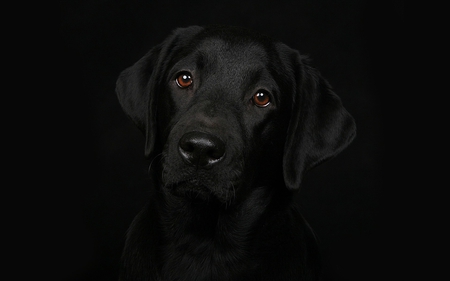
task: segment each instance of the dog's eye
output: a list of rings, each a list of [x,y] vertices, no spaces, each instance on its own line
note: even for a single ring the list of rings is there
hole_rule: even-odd
[[[253,95],[252,99],[254,104],[259,107],[265,107],[269,105],[270,103],[270,98],[268,93],[262,90],[260,90],[254,95]]]
[[[190,73],[188,72],[183,72],[178,75],[176,79],[177,86],[184,89],[192,85],[193,81],[193,79]]]

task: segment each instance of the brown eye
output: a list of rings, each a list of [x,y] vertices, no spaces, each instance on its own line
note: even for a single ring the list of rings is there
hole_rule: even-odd
[[[179,74],[177,78],[176,77],[176,82],[178,86],[178,87],[182,88],[186,88],[193,84],[193,80],[191,74],[187,72],[182,72],[184,73]]]
[[[264,91],[258,91],[253,97],[253,102],[256,106],[261,107],[265,107],[269,105],[270,103],[270,98],[268,93]]]

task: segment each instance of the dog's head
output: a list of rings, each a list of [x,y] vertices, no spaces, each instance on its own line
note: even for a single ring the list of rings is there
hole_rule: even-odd
[[[176,30],[162,43],[150,50],[143,58],[122,72],[117,82],[116,91],[123,110],[146,135],[145,156],[152,158],[162,154],[161,165],[162,185],[178,197],[193,194],[201,198],[213,196],[224,203],[245,187],[272,186],[282,179],[289,190],[298,190],[303,175],[307,170],[336,155],[352,141],[355,135],[355,122],[318,71],[308,65],[307,60],[296,51],[283,44],[239,28],[209,27],[205,28],[194,26]]]

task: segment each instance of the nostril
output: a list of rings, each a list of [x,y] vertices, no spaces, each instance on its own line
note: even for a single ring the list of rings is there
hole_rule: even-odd
[[[188,140],[183,140],[185,141],[180,141],[179,146],[183,151],[188,152],[193,152],[195,149],[194,144]]]
[[[207,151],[207,156],[212,159],[219,159],[223,156],[224,152],[224,150],[220,148],[216,147],[213,149],[211,149]]]
[[[182,158],[188,163],[192,165],[199,166],[210,166],[215,163],[221,160],[225,153],[225,145],[223,141],[216,137],[212,135],[204,133],[198,132],[189,132],[182,136],[179,142],[179,152]]]

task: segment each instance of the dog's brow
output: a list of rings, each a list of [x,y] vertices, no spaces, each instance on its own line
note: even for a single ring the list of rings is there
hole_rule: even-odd
[[[197,52],[195,60],[197,69],[202,70],[204,69],[206,62],[206,57],[204,53],[202,52]]]
[[[263,70],[264,69],[260,68],[259,69],[251,71],[244,77],[243,85],[243,89],[244,91],[253,90],[252,88],[260,81],[263,75]]]
[[[195,60],[196,68],[199,70],[205,70],[212,65],[214,61],[214,57],[213,57],[207,53],[202,51],[199,51],[195,56]]]

